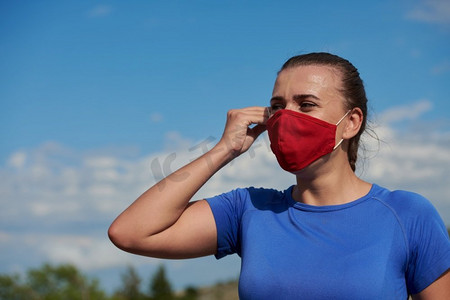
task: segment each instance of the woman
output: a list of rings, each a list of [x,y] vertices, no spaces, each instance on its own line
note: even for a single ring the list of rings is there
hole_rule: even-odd
[[[237,252],[242,258],[239,292],[241,299],[406,299],[410,293],[416,299],[450,299],[450,243],[443,223],[436,211],[427,200],[416,194],[402,191],[392,192],[362,180],[354,174],[360,136],[365,128],[367,112],[365,91],[358,72],[350,62],[329,53],[312,53],[291,58],[283,66],[276,80],[269,108],[253,107],[229,111],[223,137],[212,150],[164,179],[164,187],[153,186],[142,195],[114,221],[109,230],[109,236],[116,246],[132,253],[162,258],[188,258],[214,254],[218,258]],[[240,189],[205,200],[190,202],[191,198],[212,175],[236,157],[248,150],[257,137],[267,129],[272,149],[282,168],[296,176],[297,184],[284,191],[251,188]],[[177,180],[176,175],[189,174],[184,181]]]

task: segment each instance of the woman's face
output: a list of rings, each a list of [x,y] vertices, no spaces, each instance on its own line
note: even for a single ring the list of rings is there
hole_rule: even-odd
[[[332,67],[316,65],[292,67],[280,72],[275,83],[270,104],[273,113],[280,109],[288,109],[312,116],[330,123],[336,124],[347,111],[344,104],[345,100],[340,91],[342,85],[340,73]]]

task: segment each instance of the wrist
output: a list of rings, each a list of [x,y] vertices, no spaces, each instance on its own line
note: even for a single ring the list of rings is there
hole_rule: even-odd
[[[206,154],[210,157],[209,160],[211,160],[221,167],[232,161],[232,160],[238,156],[239,156],[239,152],[233,149],[232,149],[227,145],[221,141],[220,141]]]

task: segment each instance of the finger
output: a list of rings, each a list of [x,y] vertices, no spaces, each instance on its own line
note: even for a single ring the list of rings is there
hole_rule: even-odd
[[[265,124],[269,118],[270,117],[270,113],[267,108],[268,107],[250,107],[252,108],[248,108],[241,111],[242,115],[242,117],[246,120],[248,125],[255,124]]]
[[[242,108],[242,110],[257,111],[262,111],[267,108],[264,106],[252,106],[248,107]]]
[[[267,107],[259,106],[255,106],[251,107],[248,107],[240,109],[236,109],[235,111],[240,111],[246,113],[252,113],[263,114],[267,114]]]
[[[267,121],[273,113],[271,107],[248,107],[246,111],[249,113],[263,114],[265,121]]]
[[[256,140],[258,136],[262,134],[266,129],[266,126],[261,124],[259,124],[254,127],[250,129],[249,130],[249,134]]]
[[[271,115],[271,108],[266,106],[250,106],[252,107],[248,107],[244,108],[244,111],[250,113],[254,113],[261,114],[268,117]]]

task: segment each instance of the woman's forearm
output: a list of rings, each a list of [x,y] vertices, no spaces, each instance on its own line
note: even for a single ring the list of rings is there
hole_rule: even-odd
[[[109,233],[111,240],[121,248],[125,248],[137,241],[148,237],[163,231],[173,225],[184,211],[187,205],[193,196],[210,178],[216,172],[233,158],[232,153],[226,149],[225,143],[219,143],[212,149],[197,159],[176,171],[153,186],[145,192],[121,214],[117,218],[110,227]]]

